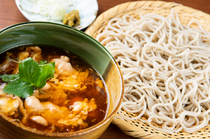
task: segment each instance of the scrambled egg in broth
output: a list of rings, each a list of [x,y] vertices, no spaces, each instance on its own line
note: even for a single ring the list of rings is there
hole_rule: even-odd
[[[7,74],[19,74],[18,64],[11,60],[17,58],[22,60],[30,56],[35,61],[39,62],[42,60],[49,62],[55,62],[55,70],[54,77],[48,80],[43,88],[39,89],[35,89],[32,95],[24,99],[14,95],[4,93],[3,88],[8,84],[0,79],[0,112],[13,119],[17,119],[24,125],[28,127],[47,132],[71,132],[83,129],[91,126],[101,121],[105,117],[107,109],[107,93],[103,81],[95,71],[86,63],[76,56],[65,51],[59,49],[44,47],[32,47],[22,47],[17,50],[5,53],[5,55],[11,59],[2,59],[0,65],[0,75]]]

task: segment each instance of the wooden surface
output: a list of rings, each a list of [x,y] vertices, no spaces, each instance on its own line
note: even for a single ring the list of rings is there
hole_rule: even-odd
[[[4,28],[13,24],[14,24],[27,21],[27,19],[21,14],[16,6],[15,1],[16,0],[0,0],[0,30]],[[200,10],[209,14],[210,14],[210,1],[208,0],[163,0],[169,2],[174,2],[178,3]],[[135,139],[132,137],[130,137],[124,134],[118,127],[113,124],[112,123],[109,127],[102,135],[99,139]],[[99,10],[98,15],[102,13],[112,7],[119,4],[126,2],[128,2],[128,0],[98,0],[99,8]],[[136,1],[134,0],[129,0],[132,1]]]

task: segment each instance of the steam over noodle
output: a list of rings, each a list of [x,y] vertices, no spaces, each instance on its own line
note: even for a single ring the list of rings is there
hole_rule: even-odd
[[[193,132],[207,126],[209,122],[210,102],[210,83],[209,79],[210,75],[210,33],[205,31],[198,22],[194,21],[189,22],[187,26],[182,25],[179,20],[177,13],[172,10],[170,14],[166,17],[151,13],[143,15],[139,15],[140,21],[127,14],[126,14],[121,18],[114,18],[109,21],[107,25],[101,33],[97,35],[96,39],[106,47],[116,59],[120,67],[123,74],[125,91],[123,102],[120,108],[130,113],[135,113],[136,117],[129,118],[120,113],[123,118],[131,120],[138,119],[148,124],[152,127],[168,133],[176,133],[182,130],[186,132]],[[190,28],[194,25],[197,25],[201,28]],[[155,123],[161,126],[161,129],[152,124]]]

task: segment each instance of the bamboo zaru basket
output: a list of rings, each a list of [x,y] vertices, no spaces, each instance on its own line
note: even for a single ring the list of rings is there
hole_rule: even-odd
[[[137,19],[139,14],[153,13],[158,14],[164,16],[168,16],[172,8],[173,9],[177,12],[177,13],[182,24],[185,25],[191,20],[197,20],[202,26],[206,31],[210,32],[210,15],[198,10],[175,3],[170,2],[156,1],[139,1],[135,2],[129,2],[119,5],[116,6],[101,14],[85,32],[94,38],[96,38],[97,35],[102,32],[109,20],[115,17],[121,18],[124,14],[128,14]],[[176,134],[171,134],[160,131],[155,129],[151,127],[147,124],[142,122],[139,120],[128,120],[120,118],[119,119],[120,115],[117,112],[116,117],[113,121],[113,123],[117,125],[125,134],[138,138],[162,139],[167,138],[181,139],[201,138],[205,139],[206,138],[210,138],[210,127],[205,127],[200,130],[197,131],[192,133],[187,133],[183,131],[181,131]],[[131,117],[135,116],[134,114],[126,112],[121,110],[121,114],[122,113],[126,116]],[[154,123],[153,125],[158,127],[158,125]]]

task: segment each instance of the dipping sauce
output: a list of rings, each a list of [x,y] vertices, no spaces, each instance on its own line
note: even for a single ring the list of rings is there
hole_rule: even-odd
[[[22,61],[27,58],[30,57],[39,63],[43,62],[48,63],[55,62],[55,68],[54,77],[47,80],[45,86],[42,88],[34,88],[33,93],[31,96],[24,98],[19,97],[13,94],[4,93],[3,88],[9,84],[0,77],[0,112],[28,127],[42,131],[55,133],[72,132],[87,128],[96,124],[105,118],[108,107],[108,95],[104,81],[91,66],[77,56],[64,50],[52,47],[40,46],[22,46],[24,47],[19,47],[1,55],[0,66],[0,75],[19,74],[19,63],[15,62],[19,60]]]

